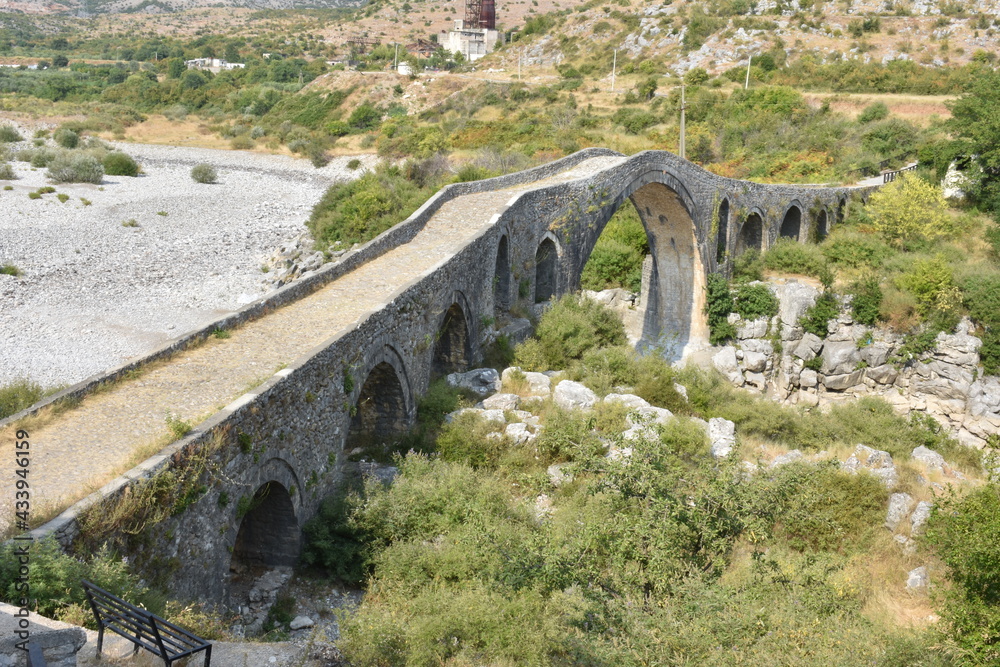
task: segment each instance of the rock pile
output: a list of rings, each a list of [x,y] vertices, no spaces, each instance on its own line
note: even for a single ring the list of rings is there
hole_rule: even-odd
[[[735,385],[766,393],[789,404],[812,406],[867,395],[882,397],[901,413],[920,412],[933,416],[965,444],[982,448],[990,435],[1000,433],[1000,377],[985,376],[979,362],[980,339],[970,334],[972,323],[964,319],[953,334],[939,334],[932,349],[914,359],[901,359],[902,337],[877,328],[856,323],[850,314],[849,303],[843,299],[839,317],[830,322],[825,338],[804,331],[798,321],[819,296],[819,290],[791,278],[767,283],[780,301],[780,313],[773,318],[744,321],[734,314],[729,317],[738,332],[734,343],[721,348],[713,357],[713,365]]]

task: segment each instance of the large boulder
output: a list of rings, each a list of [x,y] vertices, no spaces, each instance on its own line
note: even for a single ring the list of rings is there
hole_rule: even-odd
[[[909,494],[903,493],[893,493],[890,497],[885,525],[890,531],[895,531],[901,522],[908,516],[913,503],[913,498]]]
[[[929,471],[944,472],[946,464],[944,457],[939,453],[926,447],[921,445],[914,449],[911,454],[912,458],[923,463]]]
[[[918,503],[911,516],[911,535],[918,535],[923,532],[925,525],[931,514],[933,507],[933,503],[926,501],[922,501]]]
[[[710,418],[708,425],[708,433],[710,444],[710,450],[713,457],[717,459],[725,458],[729,456],[735,447],[735,424],[731,421],[721,418]]]
[[[649,403],[640,397],[632,394],[626,394],[610,393],[605,396],[603,400],[606,403],[619,403],[633,409],[650,407]]]
[[[672,419],[673,415],[668,409],[652,406],[635,408],[626,418],[626,423],[631,428],[654,424],[665,425]]]
[[[736,349],[732,346],[724,346],[712,358],[713,365],[731,382],[741,387],[743,383],[743,377],[740,370],[736,354]]]
[[[768,359],[766,355],[760,352],[748,351],[744,351],[743,365],[746,370],[753,372],[760,372],[765,370]]]
[[[594,392],[582,384],[574,381],[567,380],[563,380],[556,385],[553,397],[555,404],[563,409],[572,410],[589,410],[597,403],[598,399]]]
[[[500,410],[518,410],[520,403],[520,398],[517,394],[505,393],[498,393],[483,400],[482,404],[485,409],[491,410],[495,409]]]
[[[888,452],[874,449],[863,444],[859,444],[852,455],[841,466],[846,472],[856,473],[863,469],[876,476],[890,489],[896,486],[898,479],[898,474],[891,456]]]
[[[793,354],[797,357],[805,361],[809,361],[815,358],[823,348],[823,340],[814,334],[806,332],[793,350]]]
[[[858,385],[862,383],[864,376],[864,370],[860,369],[849,373],[837,375],[828,375],[823,377],[823,383],[826,389],[834,391],[842,391]]]
[[[520,374],[524,379],[526,387],[523,393],[530,397],[536,397],[547,398],[551,393],[551,380],[547,375],[537,372],[526,372],[517,367],[509,367],[504,370],[502,376],[503,382],[510,384]]]
[[[828,342],[824,346],[822,352],[822,363],[821,372],[827,375],[832,376],[852,373],[857,369],[861,356],[854,341]]]
[[[500,391],[501,385],[501,375],[493,368],[484,368],[462,373],[454,373],[447,375],[446,380],[448,384],[484,397]]]
[[[907,577],[906,588],[912,591],[926,589],[929,584],[929,578],[926,566],[921,566],[910,571]]]
[[[819,294],[817,289],[793,279],[789,279],[783,282],[775,283],[769,285],[779,300],[779,317],[782,324],[791,327],[797,327],[800,319],[805,313],[807,309],[814,305]]]

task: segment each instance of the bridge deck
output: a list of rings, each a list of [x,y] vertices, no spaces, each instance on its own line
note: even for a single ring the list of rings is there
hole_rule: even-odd
[[[357,321],[382,307],[400,287],[424,274],[468,244],[489,223],[493,215],[518,193],[587,176],[596,170],[621,163],[625,158],[602,157],[590,159],[552,177],[507,189],[461,196],[444,204],[411,241],[339,278],[312,294],[234,330],[228,339],[210,339],[204,344],[149,367],[139,376],[85,397],[77,407],[52,418],[31,431],[32,455],[31,469],[35,516],[44,509],[62,509],[93,491],[158,450],[168,439],[167,413],[193,424],[200,422],[330,337],[351,329]],[[14,466],[0,467],[0,487],[7,489],[0,504],[13,497]],[[0,433],[0,458],[12,461],[14,434],[11,427]]]

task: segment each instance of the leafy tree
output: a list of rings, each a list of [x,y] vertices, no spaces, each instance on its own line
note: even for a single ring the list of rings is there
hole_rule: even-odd
[[[170,58],[167,62],[167,76],[172,79],[177,79],[181,78],[186,70],[184,62],[182,58]]]
[[[60,54],[54,57],[52,63],[53,67],[60,68],[68,66],[69,62],[68,58],[64,55]]]
[[[902,246],[918,241],[931,241],[945,237],[952,231],[946,203],[939,187],[929,184],[912,173],[904,173],[902,177],[885,186],[871,196],[868,207],[874,228],[891,244]]]
[[[949,104],[952,117],[946,121],[946,127],[956,139],[962,153],[969,156],[975,155],[979,168],[974,175],[975,179],[974,187],[970,188],[969,194],[993,211],[1000,211],[1000,114],[996,113],[1000,106],[1000,72],[985,69],[971,79],[969,91],[960,98]]]

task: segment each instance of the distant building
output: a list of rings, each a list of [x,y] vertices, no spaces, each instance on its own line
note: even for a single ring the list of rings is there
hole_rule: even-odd
[[[469,62],[477,60],[491,52],[500,41],[500,34],[498,30],[487,28],[464,28],[465,20],[456,20],[454,29],[440,34],[439,42],[446,51],[461,53]]]
[[[399,63],[397,67],[397,73],[404,76],[409,76],[413,74],[413,70],[411,64],[405,61]]]
[[[192,60],[185,61],[185,65],[190,69],[208,70],[217,73],[224,70],[231,70],[245,67],[245,63],[230,63],[223,59],[215,58],[200,58]]]

